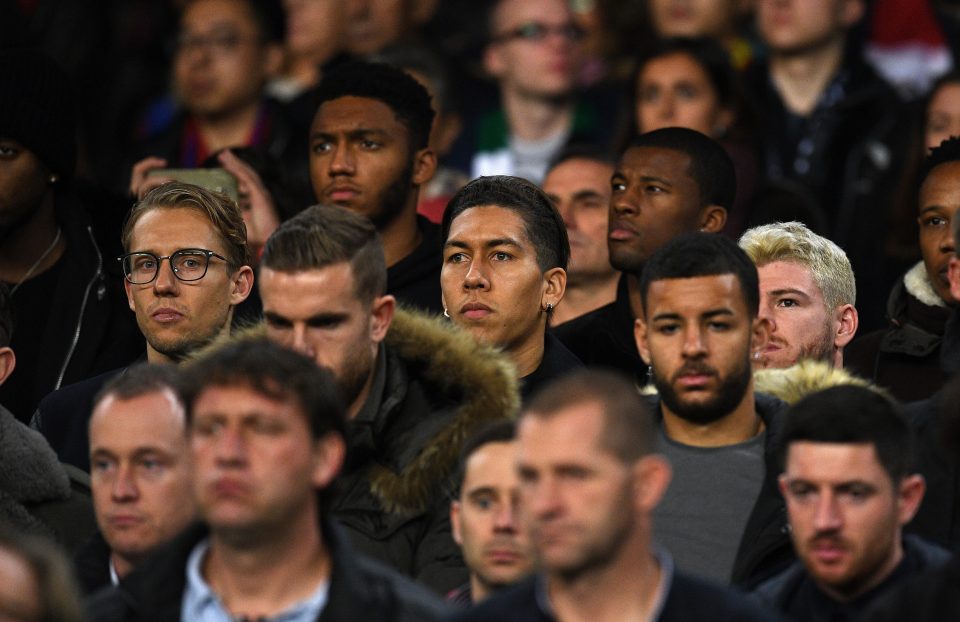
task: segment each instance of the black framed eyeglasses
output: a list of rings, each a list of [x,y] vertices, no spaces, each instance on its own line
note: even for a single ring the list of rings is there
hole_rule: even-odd
[[[585,38],[586,33],[581,27],[574,23],[569,23],[556,26],[552,26],[539,22],[530,22],[498,35],[494,38],[494,42],[503,42],[513,40],[520,40],[532,42],[540,42],[545,40],[552,34],[557,34],[570,42],[579,42]]]
[[[163,260],[168,259],[173,273],[181,281],[195,281],[203,278],[207,272],[211,256],[226,262],[226,258],[213,251],[202,249],[189,248],[178,250],[168,256],[160,256],[147,252],[133,252],[117,258],[121,263],[125,278],[132,284],[149,284],[157,278]]]

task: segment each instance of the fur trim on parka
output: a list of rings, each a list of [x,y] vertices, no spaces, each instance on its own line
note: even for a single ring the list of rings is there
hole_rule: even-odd
[[[453,475],[457,467],[461,445],[480,426],[504,419],[515,419],[520,409],[519,385],[514,364],[508,356],[490,346],[478,343],[471,334],[451,324],[443,318],[430,316],[418,311],[397,307],[385,341],[386,348],[399,357],[410,370],[427,386],[443,395],[458,396],[462,400],[450,425],[445,426],[424,444],[422,451],[397,474],[381,464],[375,464],[370,471],[370,490],[387,512],[408,513],[422,512],[434,501],[438,491],[437,484]],[[235,340],[265,337],[265,325],[259,324],[241,330],[228,337],[220,339],[193,356],[201,359],[205,353]]]
[[[845,385],[854,385],[869,388],[889,397],[887,392],[866,380],[839,368],[834,367],[823,361],[804,360],[788,368],[758,370],[754,372],[754,391],[773,395],[791,405],[811,394],[834,386]]]

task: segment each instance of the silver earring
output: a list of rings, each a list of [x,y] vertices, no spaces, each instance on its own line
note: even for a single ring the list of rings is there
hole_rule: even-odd
[[[551,303],[547,303],[546,307],[546,311],[548,314],[552,312],[554,307],[555,306]]]
[[[51,174],[48,179],[48,183],[52,185],[53,184],[57,183],[59,177],[55,174]]]
[[[444,308],[443,315],[446,318],[450,318],[450,316],[447,308]]]

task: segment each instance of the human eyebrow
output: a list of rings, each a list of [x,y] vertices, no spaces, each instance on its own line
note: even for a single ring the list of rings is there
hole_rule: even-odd
[[[510,246],[522,250],[523,246],[517,241],[511,238],[497,238],[486,241],[484,245],[487,248],[492,248],[502,246]]]
[[[810,296],[801,290],[794,288],[782,288],[773,290],[768,293],[773,297],[794,296],[806,300],[810,300]]]
[[[604,195],[597,191],[592,189],[587,189],[576,192],[572,197],[574,201],[601,200],[604,198]]]
[[[649,176],[641,176],[640,181],[646,183],[658,183],[666,186],[673,187],[674,184],[670,181],[664,178],[657,176],[647,175]]]
[[[278,325],[291,325],[293,321],[279,314],[272,311],[264,310],[263,314],[264,320],[271,324]]]
[[[700,316],[705,319],[713,319],[719,317],[732,317],[735,315],[732,310],[724,308],[716,309],[709,310],[704,313]]]
[[[466,497],[472,499],[492,496],[496,495],[496,490],[491,486],[483,486],[471,490],[467,493]]]
[[[652,322],[663,321],[677,321],[682,319],[679,313],[672,312],[663,312],[654,315],[651,320]]]

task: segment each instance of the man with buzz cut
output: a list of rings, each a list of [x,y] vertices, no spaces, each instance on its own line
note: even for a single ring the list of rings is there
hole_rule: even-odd
[[[454,491],[458,454],[463,440],[477,425],[513,417],[519,402],[515,369],[502,353],[476,343],[470,335],[451,328],[446,321],[397,308],[396,299],[387,293],[387,270],[380,238],[373,223],[353,211],[339,206],[313,206],[280,225],[266,243],[260,266],[260,291],[263,302],[265,330],[270,339],[302,353],[333,372],[349,418],[346,438],[350,456],[330,503],[331,515],[340,521],[359,550],[444,594],[468,580],[460,552],[451,535],[449,501]]]
[[[442,603],[423,588],[354,552],[340,529],[329,519],[329,491],[346,457],[345,411],[333,377],[309,358],[259,337],[231,343],[189,364],[183,390],[188,419],[193,492],[201,519],[137,568],[117,586],[93,598],[89,618],[101,622],[152,620],[186,621],[283,620],[308,621],[353,619],[410,621],[439,619],[445,611]]]
[[[799,221],[764,225],[747,230],[740,238],[739,244],[758,268],[760,293],[760,316],[770,323],[770,338],[755,364],[762,368],[788,368],[803,359],[820,360],[838,368],[843,366],[844,347],[854,338],[859,322],[858,312],[855,307],[856,285],[853,271],[845,252],[833,242],[814,233]]]
[[[721,582],[751,587],[782,568],[793,556],[789,541],[783,501],[777,490],[776,440],[784,404],[775,398],[754,392],[751,361],[768,343],[769,321],[759,315],[758,272],[748,256],[729,238],[703,233],[683,234],[664,245],[646,263],[640,285],[645,317],[636,324],[637,345],[644,359],[652,368],[658,429],[658,447],[674,467],[673,482],[654,514],[656,540],[672,552],[681,570]]]
[[[252,290],[254,275],[248,259],[246,228],[239,207],[230,197],[186,183],[170,182],[150,190],[130,211],[122,232],[124,255],[112,260],[120,264],[125,278],[124,285],[128,304],[146,341],[147,362],[160,364],[178,364],[218,337],[229,334],[235,307],[245,300]],[[123,370],[115,370],[54,392],[42,401],[31,425],[41,431],[64,462],[89,471],[88,423],[95,396],[106,382]]]
[[[783,471],[778,484],[786,501],[791,527],[791,537],[800,561],[758,587],[755,595],[790,621],[853,619],[877,600],[910,577],[943,566],[950,558],[949,552],[913,536],[904,536],[901,529],[912,519],[925,493],[924,479],[911,469],[912,434],[907,421],[893,401],[868,388],[851,386],[830,388],[803,399],[787,412],[780,442]]]
[[[556,620],[649,620],[663,622],[706,620],[749,622],[771,618],[730,589],[697,579],[675,568],[669,552],[653,544],[653,513],[670,482],[670,465],[657,453],[654,418],[631,382],[609,372],[581,371],[549,385],[532,401],[518,423],[515,464],[518,478],[521,515],[539,559],[539,574],[493,596],[455,619],[464,621],[549,622]]]

